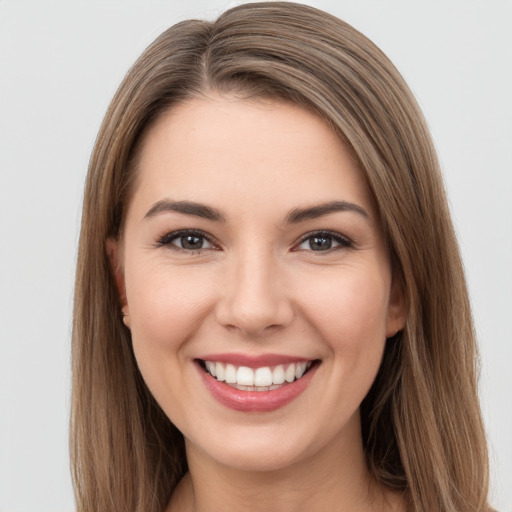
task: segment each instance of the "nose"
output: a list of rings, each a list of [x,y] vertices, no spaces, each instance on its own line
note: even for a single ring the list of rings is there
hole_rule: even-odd
[[[222,285],[221,298],[218,302],[216,310],[217,321],[226,328],[238,331],[245,336],[252,337],[259,337],[289,325],[293,317],[293,306],[288,296],[282,273],[279,268],[278,262],[271,255],[247,251],[251,253],[233,259],[226,267]]]

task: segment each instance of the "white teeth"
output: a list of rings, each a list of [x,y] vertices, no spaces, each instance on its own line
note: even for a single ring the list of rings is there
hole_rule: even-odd
[[[215,368],[216,364],[215,363],[210,361],[206,361],[205,364],[207,369],[211,375],[215,377],[216,375]]]
[[[225,379],[225,369],[223,364],[219,362],[218,361],[215,365],[216,378],[220,381],[224,381]]]
[[[225,379],[226,383],[236,383],[237,381],[237,371],[234,365],[230,364],[226,365],[225,375]]]
[[[236,381],[239,385],[250,386],[254,386],[254,372],[252,368],[242,366],[238,368]]]
[[[296,363],[295,377],[298,379],[302,377],[304,373],[306,368],[306,362]]]
[[[246,386],[237,384],[234,387],[237,389],[245,391],[259,391],[257,392],[263,391],[267,391],[271,388],[267,387],[266,387]],[[276,388],[279,387],[281,386],[276,386]]]
[[[283,384],[285,380],[285,374],[284,369],[282,365],[280,365],[275,367],[272,373],[272,383],[275,384]]]
[[[254,385],[259,387],[262,386],[269,386],[273,384],[272,372],[269,367],[264,367],[256,369],[254,376]]]
[[[285,380],[290,383],[294,381],[295,379],[295,373],[296,369],[295,368],[295,363],[294,365],[293,363],[289,365],[285,371]]]
[[[243,366],[237,367],[232,364],[227,364],[219,362],[205,361],[204,363],[207,371],[218,380],[232,385],[238,389],[249,391],[265,391],[279,388],[285,383],[290,383],[302,377],[308,368],[312,366],[312,361],[293,363],[286,365],[279,365],[273,368],[269,367],[262,367],[254,369]]]

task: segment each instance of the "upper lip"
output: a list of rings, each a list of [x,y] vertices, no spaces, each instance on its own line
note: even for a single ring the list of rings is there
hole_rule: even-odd
[[[217,353],[215,354],[209,354],[196,358],[204,361],[208,361],[226,363],[236,366],[244,366],[252,368],[256,368],[268,366],[270,367],[285,364],[314,361],[316,358],[308,358],[304,357],[269,353],[265,354],[253,355],[238,353]]]

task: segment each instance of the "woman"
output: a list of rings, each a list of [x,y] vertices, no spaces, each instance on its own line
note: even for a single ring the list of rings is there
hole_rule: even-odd
[[[487,510],[488,473],[486,448],[476,391],[475,344],[464,276],[433,146],[419,109],[404,82],[389,60],[367,39],[342,21],[312,8],[290,3],[247,4],[227,11],[212,23],[189,20],[170,28],[145,51],[123,81],[107,113],[92,156],[85,193],[76,287],[73,356],[72,450],[78,510],[196,511],[219,510]]]

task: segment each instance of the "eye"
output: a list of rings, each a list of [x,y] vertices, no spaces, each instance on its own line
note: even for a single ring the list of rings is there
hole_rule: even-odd
[[[338,233],[328,232],[323,231],[308,234],[304,236],[299,244],[296,248],[296,250],[302,250],[320,252],[325,252],[338,249],[352,247],[352,244],[350,240]]]
[[[216,248],[205,234],[199,231],[191,230],[181,230],[183,231],[172,232],[165,235],[158,241],[158,244],[162,246],[174,246],[170,248],[189,252],[198,251],[206,249],[214,249]]]

